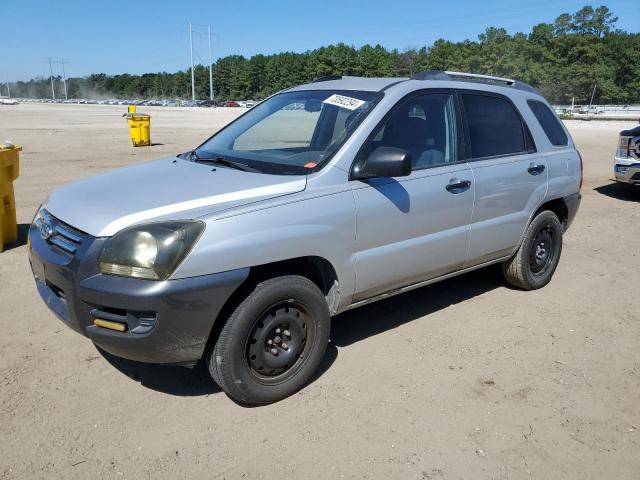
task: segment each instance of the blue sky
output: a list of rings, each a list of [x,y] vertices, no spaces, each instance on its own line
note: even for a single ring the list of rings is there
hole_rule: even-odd
[[[519,31],[528,32],[536,23],[553,21],[561,12],[575,12],[588,1],[567,1],[465,0],[461,1],[401,0],[371,0],[367,1],[333,0],[194,1],[144,0],[60,1],[11,0],[2,7],[0,82],[20,80],[48,75],[48,57],[65,59],[67,76],[80,76],[96,72],[115,73],[171,72],[189,67],[188,22],[194,22],[194,62],[206,63],[208,55],[206,24],[213,25],[213,59],[235,53],[249,56],[259,53],[298,52],[340,42],[358,46],[379,43],[388,48],[422,47],[440,38],[456,41],[476,38],[487,26],[502,26],[512,33]],[[620,18],[617,27],[637,33],[637,0],[594,1],[593,6],[605,4]],[[54,65],[57,74],[61,66]]]

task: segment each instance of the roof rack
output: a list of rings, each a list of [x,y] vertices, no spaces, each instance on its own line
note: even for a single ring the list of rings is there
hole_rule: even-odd
[[[501,82],[511,86],[515,85],[516,81],[512,79],[494,76],[485,75],[469,73],[449,71],[445,71],[446,74],[453,77],[469,78],[476,79],[481,81],[484,80],[497,82]]]
[[[412,80],[436,80],[459,81],[464,81],[491,84],[503,84],[510,87],[539,94],[535,88],[526,83],[512,79],[494,76],[460,72],[450,71],[429,70],[417,74],[411,77]]]

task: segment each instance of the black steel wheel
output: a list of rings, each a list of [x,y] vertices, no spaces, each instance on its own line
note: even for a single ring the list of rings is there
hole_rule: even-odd
[[[554,235],[553,229],[549,225],[545,225],[537,233],[533,239],[529,254],[529,267],[534,275],[544,275],[546,271],[553,263],[555,254]]]
[[[503,273],[507,282],[516,287],[528,290],[540,288],[549,283],[558,265],[562,249],[562,240],[563,228],[557,216],[552,211],[541,211],[532,221],[528,227],[521,245],[515,255],[509,260],[503,264]]]
[[[277,384],[284,374],[289,375],[302,365],[309,335],[309,344],[313,343],[313,329],[310,334],[307,325],[310,321],[305,307],[297,301],[277,304],[271,307],[256,321],[253,329],[248,338],[246,358],[252,373],[259,382],[266,384]]]
[[[271,403],[290,395],[304,386],[314,373],[323,358],[329,338],[330,318],[327,303],[322,293],[315,284],[306,278],[297,276],[283,276],[258,283],[251,293],[240,303],[226,322],[208,357],[208,365],[212,377],[230,397],[242,404],[255,405]]]

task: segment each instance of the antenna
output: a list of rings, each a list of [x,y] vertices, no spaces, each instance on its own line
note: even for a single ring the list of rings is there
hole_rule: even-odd
[[[189,23],[189,33],[190,51],[191,73],[191,84],[192,96],[192,100],[195,101],[195,78],[194,74],[193,55],[192,29],[192,25],[193,24]]]
[[[209,80],[210,100],[214,101],[213,100],[213,87],[212,64],[212,60],[211,37],[211,25],[208,25],[208,34],[209,56]]]

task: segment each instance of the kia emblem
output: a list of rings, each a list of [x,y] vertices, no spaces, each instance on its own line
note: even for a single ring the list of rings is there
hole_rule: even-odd
[[[43,217],[38,227],[39,227],[39,231],[41,236],[44,240],[48,240],[53,234],[54,232],[53,227],[49,218],[45,217]]]

